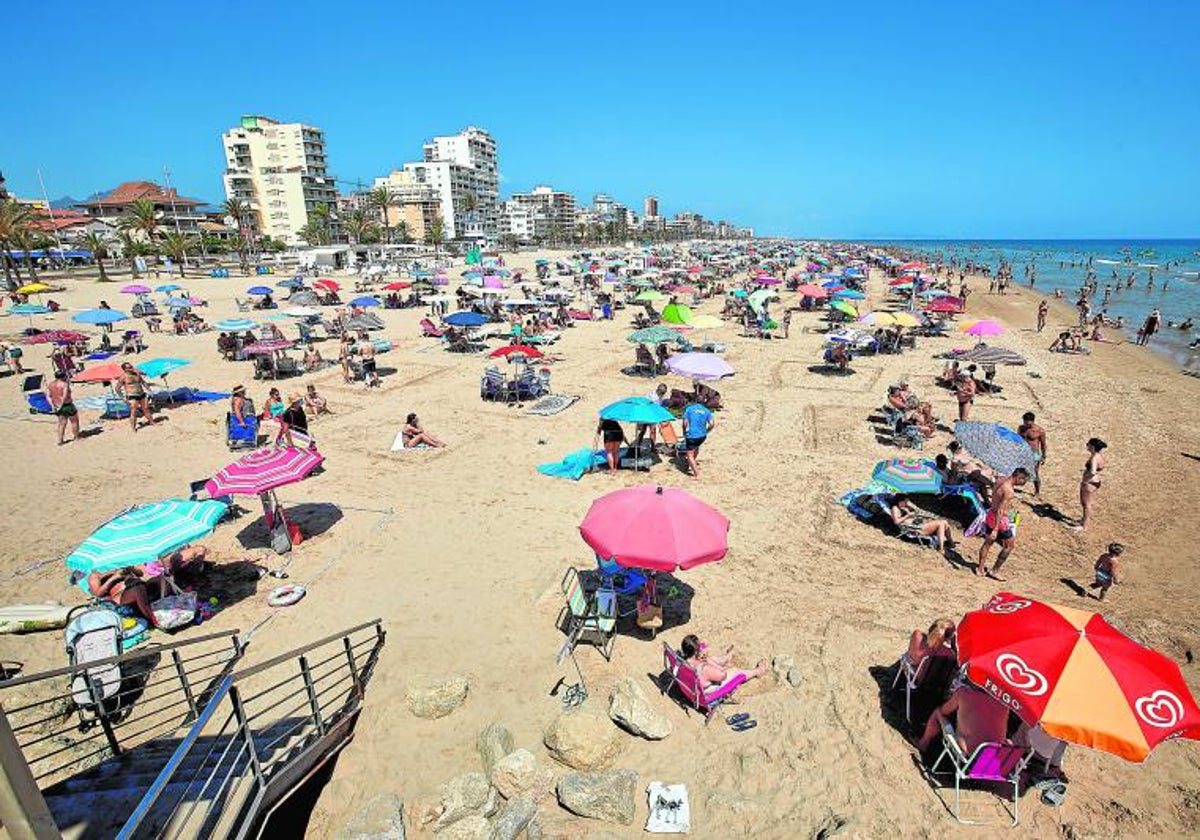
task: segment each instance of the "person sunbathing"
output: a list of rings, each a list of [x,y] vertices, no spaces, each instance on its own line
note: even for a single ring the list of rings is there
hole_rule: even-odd
[[[902,493],[892,497],[890,505],[890,516],[893,522],[898,528],[907,529],[925,536],[932,536],[937,540],[936,547],[944,552],[956,546],[949,521],[937,518],[917,509],[910,501],[908,494]]]
[[[969,756],[983,743],[1004,741],[1007,734],[1008,708],[977,687],[964,682],[943,705],[937,708],[931,716],[917,745],[921,752],[925,751],[940,734],[943,723],[954,717],[955,737],[961,749]]]
[[[327,399],[317,393],[316,385],[310,384],[306,387],[305,406],[314,416],[333,413],[328,407]]]
[[[306,371],[314,371],[323,365],[323,359],[320,353],[311,342],[306,347],[304,358],[304,364]]]
[[[953,647],[955,639],[955,623],[948,619],[942,618],[934,621],[927,631],[914,630],[911,636],[907,654],[912,667],[916,669],[925,658],[932,656],[938,656],[955,658],[957,654]]]
[[[908,419],[921,433],[926,438],[931,438],[936,431],[936,425],[937,421],[932,412],[932,405],[928,402],[920,402],[914,410]]]
[[[142,572],[136,567],[129,567],[107,572],[92,572],[87,579],[87,587],[90,594],[96,597],[106,599],[117,605],[132,607],[153,626],[156,624],[151,606],[147,583],[142,577]]]
[[[722,684],[728,680],[741,674],[747,680],[763,676],[769,671],[765,661],[760,661],[752,671],[731,667],[733,646],[728,647],[723,655],[714,655],[709,653],[706,644],[693,634],[689,634],[682,639],[680,649],[685,663],[693,667],[705,683],[705,687]]]
[[[442,448],[446,444],[422,429],[416,413],[409,413],[402,429],[403,440],[405,448],[413,448],[423,445],[435,448]]]
[[[907,412],[909,408],[907,399],[898,385],[888,386],[887,401],[888,406],[900,412]]]
[[[140,577],[150,582],[159,581],[159,597],[164,597],[169,594],[167,578],[180,574],[192,574],[203,570],[208,560],[208,548],[202,545],[185,547],[172,553],[161,559],[149,562],[133,568],[140,572]]]

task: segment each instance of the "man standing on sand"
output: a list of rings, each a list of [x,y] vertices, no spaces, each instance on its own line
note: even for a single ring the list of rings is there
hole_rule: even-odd
[[[1042,300],[1039,305],[1037,313],[1037,332],[1042,332],[1046,324],[1048,312],[1048,303],[1046,300]]]
[[[58,419],[58,445],[63,445],[66,428],[69,421],[72,431],[74,441],[80,437],[80,428],[78,411],[73,402],[73,398],[67,373],[61,370],[56,373],[55,380],[48,386],[48,397],[55,414]]]
[[[1035,495],[1040,495],[1040,470],[1046,461],[1047,453],[1047,440],[1045,430],[1035,423],[1035,413],[1026,411],[1022,418],[1022,425],[1018,428],[1017,432],[1028,444],[1037,456],[1038,464],[1033,477]]]
[[[977,575],[985,575],[1002,583],[1006,580],[997,574],[1015,547],[1015,534],[1008,516],[1008,510],[1015,496],[1016,489],[1026,484],[1029,478],[1029,472],[1024,468],[1018,467],[1010,476],[997,482],[993,489],[991,506],[985,518],[987,534],[978,554]],[[987,556],[991,545],[1000,542],[1001,550],[992,569],[987,569]]]
[[[714,424],[714,419],[712,414],[706,406],[693,394],[691,402],[683,412],[683,426],[685,441],[685,457],[689,472],[692,477],[698,478],[697,460],[699,451]]]

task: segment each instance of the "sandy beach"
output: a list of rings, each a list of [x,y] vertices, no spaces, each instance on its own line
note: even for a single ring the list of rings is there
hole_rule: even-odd
[[[648,483],[683,486],[732,520],[726,559],[680,574],[659,638],[621,634],[610,663],[583,645],[577,655],[595,708],[606,711],[609,686],[633,676],[675,731],[658,743],[626,736],[614,766],[638,771],[638,813],[630,827],[583,820],[546,801],[537,819],[547,836],[637,836],[646,817],[645,785],[653,780],[688,785],[695,837],[808,837],[839,824],[852,837],[965,835],[921,776],[893,716],[892,670],[912,631],[943,615],[955,619],[1002,590],[1092,609],[1063,579],[1087,584],[1094,561],[1109,541],[1126,543],[1126,580],[1109,594],[1102,611],[1116,626],[1179,662],[1194,692],[1200,692],[1200,666],[1189,664],[1200,643],[1200,576],[1189,502],[1200,492],[1200,383],[1154,352],[1129,344],[1093,344],[1088,356],[1051,355],[1045,348],[1075,317],[1066,305],[1053,306],[1045,333],[1033,332],[1038,297],[1023,289],[993,297],[976,278],[969,314],[996,318],[1009,328],[997,343],[1028,356],[1029,366],[1000,369],[1001,395],[977,399],[973,418],[1015,425],[1032,409],[1049,437],[1041,500],[1074,520],[1087,438],[1105,438],[1109,463],[1092,527],[1084,534],[1034,510],[1031,492],[1020,494],[1021,529],[1003,586],[858,521],[834,500],[868,481],[873,464],[904,452],[879,440],[871,423],[889,384],[905,378],[949,425],[955,416],[954,394],[933,385],[944,349],[972,346],[970,338],[919,339],[916,351],[856,359],[851,377],[809,370],[820,361],[820,315],[796,312],[788,340],[742,338],[731,323],[702,337],[723,343],[736,375],[717,384],[725,400],[695,480],[666,462],[646,473],[590,474],[575,482],[542,476],[535,468],[591,443],[600,406],[652,390],[654,380],[684,388],[680,378],[630,379],[629,309],[610,322],[578,322],[552,348],[552,391],[581,398],[557,416],[541,417],[478,397],[485,357],[448,353],[418,333],[422,309],[379,311],[395,349],[379,358],[384,383],[376,390],[342,383],[338,367],[279,382],[284,395],[315,383],[334,411],[310,426],[327,460],[323,474],[279,492],[312,535],[288,558],[290,579],[309,584],[308,596],[295,607],[275,611],[264,602],[273,580],[226,580],[218,613],[203,629],[256,628],[246,658],[251,663],[367,619],[382,617],[388,637],[353,743],[344,751],[308,825],[310,837],[332,837],[374,793],[393,792],[404,798],[413,836],[427,836],[417,817],[446,780],[479,768],[476,734],[498,720],[546,766],[563,773],[542,744],[542,733],[563,707],[549,692],[561,677],[577,680],[571,660],[557,666],[559,584],[566,567],[594,565],[577,529],[592,500],[616,488]],[[14,376],[0,392],[8,459],[0,547],[0,603],[79,602],[60,560],[103,521],[129,505],[181,495],[233,459],[223,441],[224,402],[176,407],[134,435],[125,421],[103,422],[97,435],[57,448],[53,419],[29,416]],[[1163,745],[1141,766],[1078,747],[1066,753],[1071,795],[1057,810],[1024,796],[1019,833],[1036,837],[1183,836],[1200,832],[1200,748],[1184,741]],[[737,648],[743,664],[791,656],[800,685],[766,676],[741,691],[740,707],[759,721],[748,733],[690,715],[656,689],[664,641],[677,646],[685,632]],[[253,381],[251,363],[221,361],[213,332],[194,336],[150,335],[144,356],[191,359],[170,384],[224,391],[243,383],[260,407],[270,384]],[[471,681],[466,704],[440,720],[418,720],[406,708],[405,687],[418,674],[463,674]],[[64,665],[61,632],[0,637],[0,658],[23,662],[27,673]],[[238,315],[233,302],[255,278],[177,280],[210,303],[201,313],[210,322]],[[119,286],[76,275],[53,297],[73,311],[108,302],[127,310]],[[220,560],[279,557],[244,546],[258,509],[204,540]],[[392,440],[409,411],[448,445],[446,449],[391,453]],[[535,259],[556,254],[524,252],[505,261],[532,274]],[[47,350],[27,347],[25,366],[47,372]],[[927,458],[942,451],[950,436],[944,428],[925,448]],[[884,281],[875,273],[867,286],[874,302],[883,301]],[[71,325],[66,312],[37,320],[42,327]],[[337,359],[336,341],[318,343],[324,357]],[[102,393],[98,385],[76,385],[76,396]],[[980,540],[967,538],[962,554],[973,559]],[[719,315],[718,299],[697,309]]]

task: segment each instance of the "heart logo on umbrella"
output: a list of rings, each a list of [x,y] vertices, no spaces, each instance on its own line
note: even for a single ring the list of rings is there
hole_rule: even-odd
[[[1048,688],[1048,682],[1045,676],[1025,663],[1023,659],[1013,654],[1006,653],[997,657],[995,664],[1000,676],[1012,687],[1034,697],[1044,694]]]
[[[1137,715],[1148,724],[1155,727],[1167,729],[1175,727],[1184,716],[1184,708],[1182,702],[1174,693],[1166,690],[1158,690],[1150,695],[1139,698],[1135,703],[1135,710]]]
[[[988,607],[988,612],[1001,615],[1009,614],[1017,612],[1030,606],[1031,602],[1027,600],[1020,599],[1011,601],[1000,601]]]

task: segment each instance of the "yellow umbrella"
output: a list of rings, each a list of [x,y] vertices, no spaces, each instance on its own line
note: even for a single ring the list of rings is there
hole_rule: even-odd
[[[20,287],[15,292],[19,294],[35,294],[50,291],[52,287],[40,282],[34,282]]]
[[[921,322],[915,316],[910,313],[901,311],[892,313],[892,318],[897,325],[904,327],[914,327],[919,326]]]
[[[693,315],[691,321],[687,324],[695,329],[709,329],[721,327],[724,323],[721,319],[709,314],[703,314],[699,315]]]
[[[893,315],[890,313],[878,311],[873,311],[863,315],[858,319],[858,323],[871,326],[890,326],[895,325],[896,321]]]

